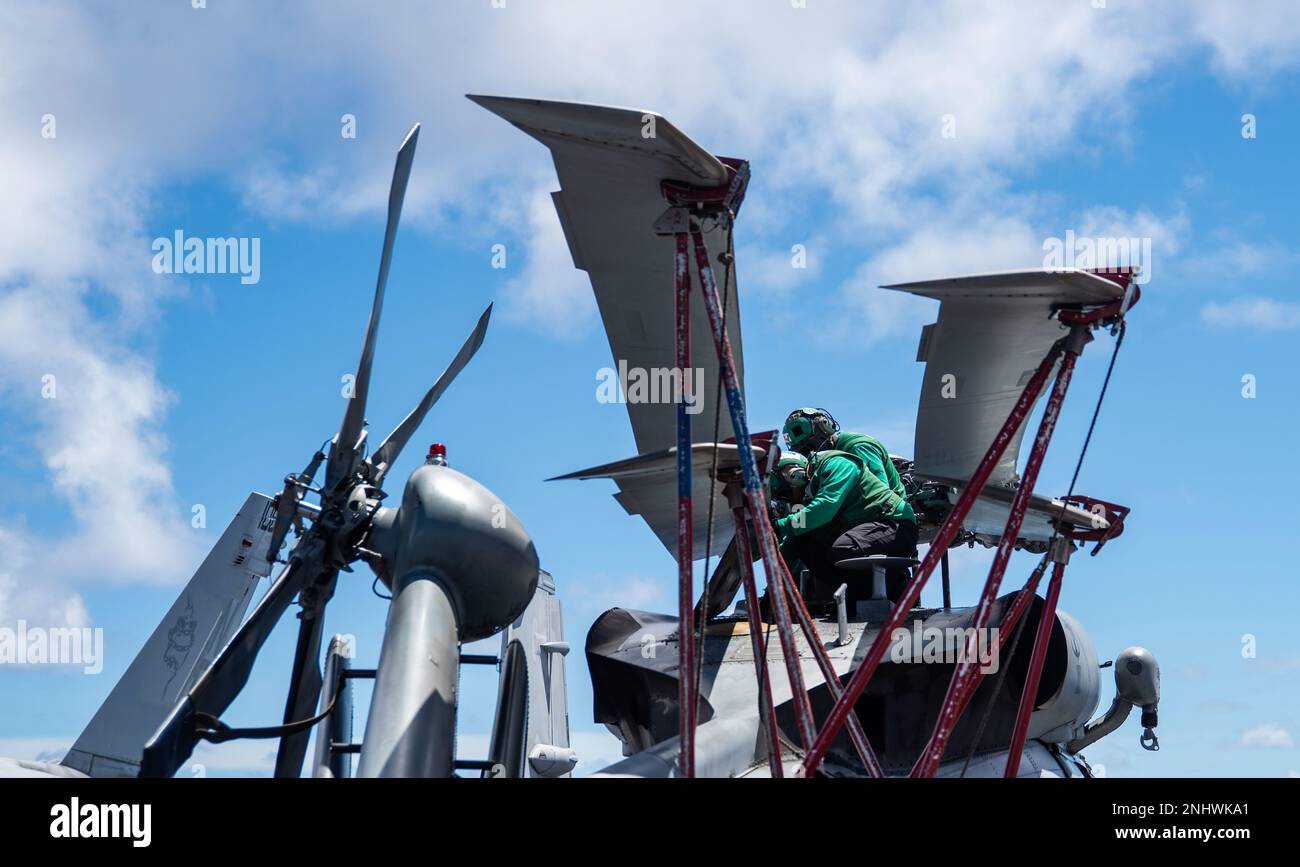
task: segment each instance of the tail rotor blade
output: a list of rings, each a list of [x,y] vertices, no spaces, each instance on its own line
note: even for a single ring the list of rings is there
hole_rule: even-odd
[[[381,315],[385,288],[392,256],[393,246],[418,139],[420,127],[417,123],[411,130],[398,151],[389,197],[386,230],[374,298],[351,397],[337,436],[332,446],[326,474],[326,485],[331,486],[353,469],[356,454],[355,449],[363,424],[378,326]]]
[[[489,305],[449,366],[425,395],[421,401],[388,436],[370,458],[374,470],[372,480],[377,484],[382,479],[425,418],[428,412],[476,353],[483,343],[492,309]]]

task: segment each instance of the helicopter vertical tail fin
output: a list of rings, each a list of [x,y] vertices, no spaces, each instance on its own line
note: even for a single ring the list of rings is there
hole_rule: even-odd
[[[490,759],[505,777],[557,777],[570,775],[577,761],[576,752],[570,747],[564,660],[570,648],[563,638],[561,608],[553,577],[543,570],[540,574],[534,597],[522,615],[503,632],[499,694],[489,753]]]
[[[137,776],[145,743],[240,626],[259,578],[270,574],[275,553],[269,550],[275,515],[274,500],[261,494],[251,494],[93,717],[61,763],[95,777]]]

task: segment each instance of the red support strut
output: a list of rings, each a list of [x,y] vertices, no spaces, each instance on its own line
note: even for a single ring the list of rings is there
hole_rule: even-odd
[[[781,576],[791,607],[818,664],[832,700],[838,700],[844,690],[835,671],[802,597],[789,571],[782,560],[781,565]],[[879,778],[884,776],[883,770],[855,711],[851,711],[846,720],[846,725],[851,741],[870,778]],[[773,532],[769,524],[764,522],[767,532]]]
[[[1013,778],[1017,776],[1022,752],[1025,744],[1029,719],[1033,711],[1046,653],[1053,625],[1065,567],[1072,544],[1068,533],[1060,539],[1066,546],[1059,552],[1052,552],[1056,559],[1038,624],[1029,668],[1021,697],[1005,770],[1004,778]]]
[[[922,562],[839,699],[835,704],[805,758],[803,769],[805,775],[810,776],[817,768],[885,654],[892,641],[892,635],[918,601],[922,588],[942,558],[1001,457],[1036,402],[1063,348],[1058,341],[1047,354],[1025,387],[1006,420],[963,489],[956,503],[933,539]]]
[[[746,601],[748,621],[758,683],[760,714],[767,735],[769,770],[773,778],[783,778],[783,769],[781,755],[781,744],[772,697],[770,677],[767,662],[767,645],[760,616],[758,597],[745,512],[745,501],[738,485],[732,481],[727,487],[727,495],[731,502],[736,530],[737,549]]]
[[[695,777],[695,735],[698,707],[695,677],[693,566],[692,467],[692,444],[690,416],[687,411],[686,390],[690,381],[690,277],[686,232],[676,234],[675,268],[675,362],[679,386],[677,413],[677,447],[676,462],[678,478],[677,533],[678,540],[679,620],[678,636],[679,650],[678,700],[679,704],[679,771],[684,778]]]
[[[964,652],[956,665],[932,734],[911,772],[912,777],[931,777],[937,771],[948,742],[964,707],[978,686],[983,674],[978,662],[978,642],[985,629],[1006,568],[1015,545],[1070,382],[1074,365],[1083,347],[1091,337],[1088,327],[1080,325],[1073,328],[1067,342],[1054,386],[1047,403],[1023,473],[1013,498],[1007,522],[1004,528],[965,643]]]
[[[1030,577],[1012,602],[998,627],[998,635],[992,651],[999,654],[1032,600],[1041,579],[1046,570],[1048,560],[1044,559],[1035,568]],[[963,714],[975,695],[976,690],[971,689],[960,696],[956,713],[958,718]]]
[[[762,483],[752,451],[748,427],[733,355],[728,336],[722,325],[719,297],[702,235],[698,229],[692,229],[695,257],[715,348],[721,368],[728,409],[736,440],[744,482],[745,495],[752,515],[763,516],[766,512]],[[769,533],[757,533],[758,543],[768,585],[767,597],[775,617],[791,694],[791,699],[802,745],[806,748],[813,742],[815,731],[810,702],[804,681],[788,605],[779,579],[780,557]]]

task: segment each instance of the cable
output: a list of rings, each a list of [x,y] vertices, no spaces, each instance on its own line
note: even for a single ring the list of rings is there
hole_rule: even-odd
[[[1116,341],[1103,383],[1072,478],[1067,495],[1067,499],[1072,496],[1091,440],[1116,362],[1118,354],[1124,340],[1126,332],[1126,323],[1121,319],[1118,325],[1118,331]],[[1064,518],[1065,509],[1063,505],[1061,514]]]
[[[213,714],[198,712],[193,715],[193,723],[197,737],[215,744],[237,739],[263,739],[276,738],[304,732],[325,719],[333,712],[341,691],[336,691],[328,706],[315,716],[277,726],[249,728],[233,728],[225,724]]]

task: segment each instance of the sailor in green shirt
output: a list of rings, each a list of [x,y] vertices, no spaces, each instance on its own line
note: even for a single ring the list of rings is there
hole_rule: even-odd
[[[815,452],[832,449],[849,453],[861,458],[874,475],[901,499],[897,513],[889,516],[897,520],[910,520],[915,525],[916,517],[906,499],[906,492],[900,476],[885,446],[878,440],[868,435],[840,430],[838,424],[826,410],[817,408],[800,408],[791,413],[784,424],[783,433],[788,447],[808,458]]]
[[[783,454],[770,481],[775,496],[796,496],[802,508],[776,520],[776,530],[786,562],[801,561],[816,578],[815,601],[829,598],[842,579],[833,564],[844,559],[874,555],[915,557],[918,527],[900,478],[884,446],[869,436],[839,431],[829,413],[815,409],[800,409],[791,414],[784,427],[785,441],[795,452]],[[900,593],[906,575],[890,576],[888,591],[892,599]],[[795,488],[802,477],[803,489]]]

